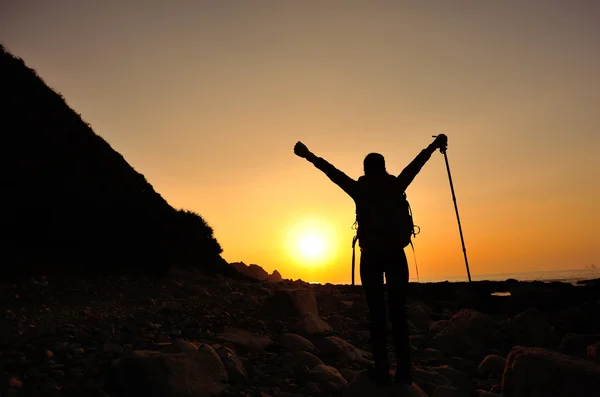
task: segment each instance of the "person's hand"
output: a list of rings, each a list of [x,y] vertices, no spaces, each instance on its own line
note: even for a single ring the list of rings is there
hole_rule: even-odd
[[[448,137],[444,134],[440,134],[435,137],[433,144],[433,145],[436,149],[440,149],[442,152],[446,150],[448,143]]]
[[[294,147],[294,153],[298,156],[303,158],[307,158],[312,154],[306,146],[301,142],[297,142]]]

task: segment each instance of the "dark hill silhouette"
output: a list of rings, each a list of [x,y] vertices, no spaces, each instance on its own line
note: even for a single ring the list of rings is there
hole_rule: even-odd
[[[171,207],[138,172],[67,105],[63,97],[48,87],[34,71],[0,45],[0,84],[2,139],[2,194],[4,203],[1,208],[2,242],[0,248],[1,276],[62,271],[77,271],[92,272],[101,270],[165,272],[170,264],[197,266],[207,272],[231,273],[231,269],[220,256],[222,249],[213,235],[213,230],[199,214]]]

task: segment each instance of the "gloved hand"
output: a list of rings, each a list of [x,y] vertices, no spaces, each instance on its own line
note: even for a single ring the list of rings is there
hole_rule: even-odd
[[[294,153],[298,156],[303,158],[307,158],[311,156],[312,154],[308,148],[301,142],[297,142],[294,147]]]
[[[436,136],[435,135],[435,139],[432,145],[436,148],[443,152],[447,149],[448,141],[448,137],[444,134],[440,134]]]

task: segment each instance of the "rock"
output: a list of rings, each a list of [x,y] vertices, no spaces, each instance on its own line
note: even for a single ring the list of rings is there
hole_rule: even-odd
[[[420,353],[421,356],[430,359],[443,359],[447,358],[443,355],[443,353],[438,350],[430,348],[424,348]]]
[[[354,362],[364,364],[368,364],[372,361],[369,360],[369,353],[357,348],[339,337],[332,336],[324,338],[320,347],[321,352],[329,359],[343,362],[344,363],[349,363]]]
[[[276,270],[275,270],[268,276],[268,280],[271,282],[280,282],[282,281],[282,277],[280,273]]]
[[[569,354],[581,358],[585,358],[587,354],[587,347],[600,341],[600,334],[575,334],[571,333],[565,335],[559,347],[560,351],[566,354]]]
[[[428,382],[437,386],[453,386],[451,381],[449,379],[430,368],[422,367],[417,367],[413,369],[413,377],[414,381],[420,384],[420,381],[424,381]]]
[[[315,350],[315,345],[307,339],[299,335],[290,333],[283,333],[279,339],[279,343],[288,351],[292,352],[301,351],[306,351],[311,352]]]
[[[459,285],[456,289],[454,295],[453,300],[461,307],[474,305],[472,303],[477,301],[478,297],[475,291],[474,292],[470,286],[463,285]]]
[[[272,274],[269,275],[261,266],[254,264],[247,265],[243,262],[234,262],[228,264],[239,272],[247,276],[261,281],[280,282],[282,281],[282,277],[280,273],[275,269]]]
[[[433,336],[437,335],[439,333],[443,330],[449,326],[450,320],[440,320],[431,324],[429,328],[429,333]]]
[[[350,383],[355,380],[356,376],[357,376],[358,372],[350,369],[344,368],[339,370],[341,375],[345,378],[348,383]]]
[[[333,392],[337,392],[341,391],[347,387],[347,382],[343,376],[339,372],[336,368],[326,365],[320,364],[316,366],[310,372],[310,377],[317,382],[322,390],[327,391]]]
[[[461,397],[465,396],[458,388],[449,386],[438,386],[435,390],[431,397]]]
[[[490,378],[492,379],[485,379],[477,381],[476,385],[476,389],[488,391],[490,391],[495,387],[497,387],[501,385],[502,381],[500,379],[496,379]]]
[[[343,394],[343,397],[363,397],[367,396],[372,397],[429,397],[417,384],[413,382],[412,386],[402,385],[400,386],[394,385],[387,387],[383,387],[373,382],[369,379],[367,371],[360,371],[357,375],[355,380],[349,384]]]
[[[299,333],[305,335],[311,335],[327,333],[332,330],[328,323],[320,318],[316,298],[313,291],[306,288],[300,289],[286,289],[275,294],[267,299],[265,303],[265,309],[273,316],[290,315],[296,319],[290,323],[290,327],[294,329]]]
[[[247,349],[256,350],[263,350],[272,344],[272,341],[270,337],[253,333],[245,330],[229,327],[225,327],[223,332],[216,335],[216,337],[219,341],[232,343],[233,344]]]
[[[219,394],[227,388],[227,372],[217,353],[209,345],[202,345],[197,353],[164,353],[153,351],[135,351],[125,355],[118,362],[112,377],[107,378],[107,382],[111,387],[128,395],[144,395],[160,397],[177,397],[182,396],[207,397]]]
[[[548,322],[543,314],[538,309],[531,309],[509,319],[507,325],[513,344],[528,347],[551,347],[556,346],[557,342]]]
[[[495,320],[491,315],[484,314],[472,309],[463,309],[455,314],[450,321],[460,329],[466,332],[471,336],[483,338],[484,340],[495,332]]]
[[[506,359],[500,356],[496,355],[488,355],[480,364],[478,368],[478,372],[480,376],[487,378],[494,378],[501,379],[506,365]]]
[[[587,347],[587,358],[595,361],[600,362],[600,342],[594,344]]]
[[[214,350],[216,351],[220,358],[227,372],[228,376],[229,382],[234,385],[243,385],[247,384],[248,380],[248,374],[241,361],[235,351],[232,350],[227,347],[223,346],[217,344],[213,346]]]
[[[419,381],[414,381],[413,385],[414,384],[417,384],[423,390],[426,395],[430,396],[434,393],[438,386],[438,385],[435,384],[424,380],[417,380]]]
[[[461,328],[452,322],[449,322],[447,327],[432,338],[429,342],[429,347],[438,350],[447,356],[470,357],[481,357],[485,356],[487,349],[486,345],[475,337],[472,337]]]
[[[431,326],[429,330],[436,334],[429,343],[429,346],[440,351],[445,355],[463,357],[472,357],[483,358],[487,350],[486,343],[493,340],[495,333],[495,322],[494,318],[488,315],[484,314],[472,309],[463,309],[458,312],[448,321],[441,320]],[[442,328],[445,324],[445,327],[436,333],[437,329]]]
[[[352,301],[338,301],[338,309],[341,310],[350,310],[354,307],[355,303]]]
[[[268,273],[261,267],[255,264],[247,265],[243,262],[234,262],[228,264],[239,272],[245,275],[253,278],[257,280],[266,280],[268,277]]]
[[[448,365],[444,365],[430,368],[434,371],[443,376],[450,381],[452,386],[459,389],[459,390],[464,391],[468,388],[469,382],[468,377],[461,372],[454,368]]]
[[[189,353],[194,353],[198,351],[198,344],[188,341],[182,339],[178,339],[164,347],[163,352],[168,353],[180,353],[184,352]]]
[[[429,329],[432,322],[430,314],[432,310],[423,303],[416,303],[418,304],[407,305],[406,310],[407,318],[418,331],[422,333],[426,332]]]
[[[11,376],[8,381],[8,386],[16,389],[20,389],[24,386],[23,385],[22,381],[17,378],[13,376]]]
[[[291,355],[284,360],[284,365],[289,368],[298,369],[304,366],[308,367],[309,369],[313,368],[318,365],[324,364],[322,360],[316,356],[308,352],[303,351],[299,351]]]
[[[306,396],[316,396],[321,394],[321,390],[320,389],[316,384],[312,382],[308,382],[303,388],[303,394]]]
[[[553,397],[588,396],[600,394],[600,366],[590,361],[569,356],[541,348],[533,348],[515,347],[508,357],[502,384],[502,394],[507,397],[551,396]]]

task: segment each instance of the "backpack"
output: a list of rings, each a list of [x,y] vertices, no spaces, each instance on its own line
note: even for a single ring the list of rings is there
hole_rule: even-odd
[[[411,208],[404,191],[400,191],[396,177],[389,175],[361,176],[358,180],[358,193],[355,199],[356,207],[356,219],[353,225],[356,232],[352,242],[352,285],[354,285],[355,261],[355,245],[358,240],[361,248],[377,246],[386,243],[404,248],[410,244],[412,246],[412,238],[419,234],[420,228],[414,225]]]
[[[392,175],[379,175],[370,177],[361,176],[358,181],[358,193],[355,200],[356,204],[356,237],[361,247],[377,245],[382,242],[387,242],[404,247],[408,246],[411,242],[412,237],[417,235],[420,231],[418,227],[414,225],[411,208],[404,191],[400,191],[396,177]]]

